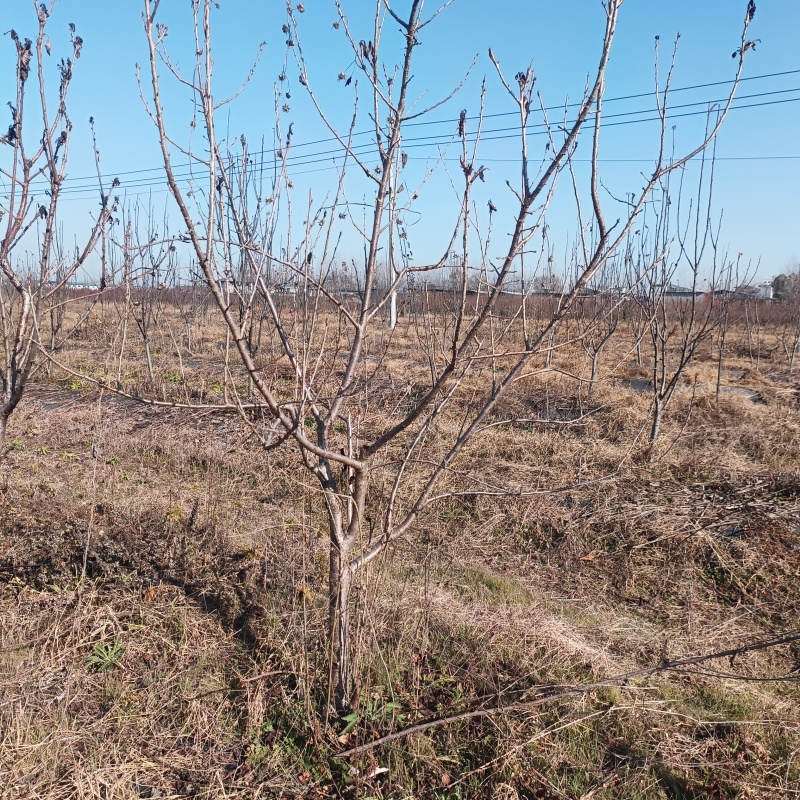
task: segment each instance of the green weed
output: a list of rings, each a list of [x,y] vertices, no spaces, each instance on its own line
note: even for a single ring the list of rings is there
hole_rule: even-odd
[[[92,653],[86,660],[85,665],[90,671],[98,673],[113,671],[122,668],[121,659],[125,652],[125,648],[122,644],[118,635],[111,644],[104,644],[98,643],[93,646]]]

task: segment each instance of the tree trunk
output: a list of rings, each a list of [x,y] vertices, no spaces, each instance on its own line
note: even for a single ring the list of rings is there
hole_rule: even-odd
[[[546,365],[548,368],[552,365],[553,353],[555,342],[555,329],[549,334],[548,346],[546,354]]]
[[[592,395],[596,386],[597,377],[599,370],[599,365],[602,349],[598,349],[592,354],[591,372],[589,388],[589,395]]]
[[[795,358],[798,351],[798,347],[800,344],[800,334],[795,334],[791,349],[789,349],[784,341],[783,345],[786,353],[789,371],[789,378],[792,379],[793,375]]]
[[[721,380],[723,369],[724,356],[726,339],[726,333],[723,329],[720,333],[718,348],[718,359],[716,385],[715,400],[717,407],[719,404],[719,400],[721,388]]]
[[[655,444],[659,436],[661,423],[664,407],[661,398],[656,398],[653,413],[653,418],[650,435],[650,442],[651,446]]]
[[[0,449],[1,451],[5,441],[5,437],[8,417],[4,414],[0,414]]]
[[[347,552],[339,545],[343,538],[331,529],[329,584],[329,622],[330,654],[330,684],[336,711],[343,715],[349,712],[351,705],[351,661],[349,624],[350,620],[349,601],[352,584],[352,573],[349,566]]]
[[[50,311],[50,352],[51,354],[55,353],[55,350],[57,338],[57,331],[56,326],[57,326],[56,317],[52,308]],[[48,360],[46,367],[46,374],[49,379],[52,374],[52,362]],[[61,328],[59,323],[58,328]]]
[[[389,326],[391,330],[395,329],[397,322],[397,292],[392,292],[390,297],[389,310]]]

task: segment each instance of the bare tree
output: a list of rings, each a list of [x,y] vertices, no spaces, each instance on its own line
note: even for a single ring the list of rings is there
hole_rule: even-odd
[[[783,302],[796,298],[800,291],[800,265],[795,265],[794,271],[788,274],[782,273],[776,276],[772,282],[772,287],[774,295],[774,299],[778,302]]]
[[[470,232],[487,221],[477,217],[473,195],[487,174],[477,157],[483,115],[459,115],[454,139],[461,148],[459,200],[442,238],[440,259],[417,265],[410,255],[405,216],[425,186],[425,176],[414,176],[403,149],[404,127],[447,100],[446,96],[425,107],[411,94],[413,55],[448,3],[426,18],[423,0],[413,0],[403,15],[386,0],[376,0],[368,32],[359,33],[337,0],[337,29],[352,51],[354,85],[365,82],[372,150],[353,147],[353,134],[362,115],[356,98],[350,126],[340,130],[328,117],[305,60],[294,9],[287,4],[287,51],[297,70],[297,80],[339,144],[338,179],[321,201],[310,194],[297,215],[288,168],[292,129],[280,134],[269,204],[263,201],[261,223],[254,226],[252,197],[247,205],[217,134],[217,116],[225,103],[213,95],[212,0],[193,2],[197,60],[190,75],[180,74],[164,45],[168,28],[157,18],[158,0],[143,0],[152,94],[147,107],[157,128],[166,176],[189,242],[266,419],[266,428],[253,427],[267,450],[291,443],[319,488],[326,512],[329,544],[330,695],[340,713],[349,708],[353,697],[350,601],[354,580],[397,539],[411,531],[427,507],[458,494],[520,495],[530,490],[523,478],[498,487],[459,458],[487,429],[512,422],[501,415],[504,394],[543,361],[548,342],[593,279],[624,242],[655,189],[713,141],[731,104],[733,94],[699,144],[680,158],[666,159],[667,101],[672,71],[658,97],[663,127],[652,171],[618,223],[608,225],[599,192],[599,156],[606,72],[623,0],[607,1],[599,62],[573,118],[563,130],[551,128],[551,146],[535,168],[526,131],[535,106],[534,73],[530,66],[508,79],[491,50],[488,55],[519,116],[519,182],[511,190],[515,205],[504,255],[487,270],[477,304],[469,297]],[[510,312],[503,304],[522,252],[541,227],[557,182],[585,127],[592,170],[587,188],[596,234],[578,273],[546,320],[522,338],[520,306]],[[442,301],[429,289],[418,297],[419,316],[406,327],[422,359],[401,393],[395,382],[381,392],[381,367],[399,344],[392,299],[401,287],[438,285],[459,237],[461,242],[453,300]],[[225,276],[243,258],[249,268],[244,317],[260,296],[295,384],[289,391],[253,358],[245,327],[225,290]],[[202,153],[174,140],[164,118],[161,86],[165,69],[189,87],[205,137]],[[354,302],[334,290],[330,280],[341,233],[346,228],[362,239],[364,252],[360,293]],[[178,146],[204,175],[205,191],[186,190],[177,182],[171,159]],[[366,222],[353,213],[346,189],[351,174],[372,186]],[[297,289],[291,314],[280,308],[275,273],[291,274]],[[401,27],[399,64],[383,56],[391,43],[389,19]],[[283,245],[278,253],[266,237],[282,204]],[[390,281],[385,293],[376,291],[384,255],[388,248]],[[743,69],[749,23],[746,18],[733,89]],[[446,428],[439,423],[447,417],[458,422]]]
[[[56,347],[63,322],[62,309],[69,296],[64,290],[95,248],[113,211],[114,199],[101,187],[101,208],[82,245],[69,254],[59,242],[59,208],[73,128],[67,113],[67,95],[84,41],[70,24],[71,55],[56,62],[58,86],[54,111],[48,104],[51,80],[46,62],[52,47],[45,31],[53,4],[35,3],[31,4],[38,19],[38,31],[34,40],[21,38],[14,29],[8,33],[15,50],[16,96],[9,104],[11,120],[6,133],[0,137],[0,171],[6,185],[0,203],[0,222],[4,227],[0,244],[0,318],[3,343],[2,375],[0,379],[0,446],[4,440],[8,420],[20,402],[35,364],[40,346],[40,326],[44,318],[52,313],[51,347]],[[34,254],[26,259],[21,254],[23,248]]]
[[[175,282],[177,267],[177,256],[175,243],[164,233],[166,218],[158,227],[152,206],[145,208],[135,205],[127,209],[122,217],[123,241],[118,243],[122,250],[122,275],[125,298],[121,327],[123,332],[120,365],[124,354],[128,316],[132,317],[142,341],[151,389],[157,389],[157,380],[152,357],[153,339],[164,312],[164,300],[167,290]]]
[[[624,280],[624,273],[618,269],[616,264],[613,264],[599,276],[599,280],[594,283],[590,294],[579,300],[577,308],[580,328],[580,341],[590,363],[589,395],[593,393],[598,380],[602,355],[618,328],[621,320],[624,298],[621,287]]]
[[[760,371],[762,353],[763,337],[763,328],[761,314],[761,302],[747,291],[747,286],[736,287],[736,293],[743,302],[745,327],[744,332],[747,342],[747,347],[751,364],[756,371]]]
[[[736,269],[719,244],[719,221],[715,228],[712,205],[715,156],[711,149],[709,159],[704,152],[700,157],[696,194],[690,196],[685,186],[686,171],[681,171],[678,188],[673,195],[668,175],[661,183],[657,197],[658,204],[649,221],[645,216],[630,282],[639,289],[635,295],[647,322],[651,354],[651,383],[653,402],[650,436],[651,451],[660,434],[663,417],[700,345],[726,324],[734,293]],[[679,276],[689,276],[685,286],[676,283]],[[708,282],[707,291],[702,288],[703,274]]]
[[[724,308],[718,318],[716,329],[716,341],[717,371],[715,393],[715,399],[718,406],[719,401],[723,372],[723,367],[726,349],[727,337],[731,322],[730,304],[726,303]]]
[[[796,357],[800,349],[800,291],[796,291],[787,297],[786,301],[779,306],[780,321],[779,338],[781,346],[785,355],[790,378],[793,377]]]

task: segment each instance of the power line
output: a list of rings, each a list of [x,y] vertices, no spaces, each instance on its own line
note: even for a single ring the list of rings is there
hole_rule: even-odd
[[[733,84],[732,80],[696,84],[670,89],[670,94]],[[740,82],[768,79],[800,74],[800,69],[743,77]],[[425,120],[407,123],[405,127],[427,127],[446,124],[455,125],[458,121],[457,117],[439,120]],[[643,98],[653,98],[653,91],[603,99],[605,104]],[[335,137],[331,136],[311,141],[292,144],[292,150],[337,142]],[[113,173],[113,178],[162,171],[162,166]],[[295,158],[309,158],[338,153],[342,150],[338,148],[333,150],[320,151]],[[544,111],[556,111],[579,106],[580,101],[556,106],[545,107]],[[781,92],[800,91],[799,88],[769,92],[762,92],[744,96],[738,99],[753,98]],[[484,115],[483,119],[489,119],[516,116],[519,112],[500,112],[493,114]],[[65,183],[92,181],[96,180],[96,175],[66,178]],[[626,114],[631,115],[649,113],[650,109],[637,112],[622,112],[616,115],[605,115],[605,120]],[[675,107],[680,108],[690,105],[706,105],[710,102],[723,102],[724,100],[702,101]],[[354,137],[373,135],[374,131],[365,130],[353,133]],[[192,166],[189,162],[175,165],[177,171],[188,169]],[[103,179],[112,178],[111,173],[102,175]],[[539,123],[531,128],[544,127],[544,123]],[[266,150],[274,155],[276,148]],[[477,120],[478,116],[473,116],[466,119]],[[356,147],[371,147],[371,145],[356,145]],[[515,127],[501,130],[517,130]],[[406,140],[414,143],[417,139]]]
[[[310,166],[323,163],[328,163],[332,160],[329,155],[322,153],[296,157],[293,161],[287,160],[287,167],[293,167],[293,176],[337,168],[335,163],[318,170],[294,171],[297,167]],[[447,145],[450,141],[435,137],[421,137],[404,143],[404,148],[410,151],[416,149]],[[141,178],[127,183],[124,189],[143,189],[166,184],[166,177],[160,175],[156,177]],[[518,138],[519,132],[516,128],[498,129],[499,135],[489,136],[483,135],[481,141],[492,142]],[[799,98],[793,98],[734,106],[732,110],[739,110],[799,102]],[[98,191],[97,184],[70,186],[62,190],[62,195],[93,194]],[[658,116],[652,116],[639,119],[612,121],[604,121],[604,127],[616,127],[635,124],[660,121]],[[208,174],[205,170],[194,172],[186,172],[176,168],[175,177],[180,183],[187,183],[193,179],[202,179]],[[701,110],[668,115],[668,120],[705,115],[707,110]],[[255,170],[265,166],[274,166],[275,160],[252,163],[250,167]],[[371,146],[361,145],[353,149],[359,155],[364,155],[366,146],[371,152]],[[546,130],[528,132],[533,136],[545,136]],[[427,160],[435,156],[415,156],[411,160]],[[756,160],[767,160],[772,156],[755,157]],[[635,113],[653,113],[651,109]],[[487,163],[493,159],[485,158],[480,161]],[[784,156],[790,161],[795,156]],[[634,161],[646,161],[646,159],[634,159]],[[332,155],[342,151],[331,151]],[[753,156],[746,159],[753,160]]]
[[[715,157],[716,162],[748,162],[783,161],[800,161],[800,153],[793,155],[757,156],[741,156]],[[169,193],[166,177],[162,180],[141,186],[130,187],[139,191],[126,191],[126,197],[138,197],[146,194],[159,195]],[[598,164],[649,164],[653,163],[653,158],[598,158]],[[83,189],[63,198],[65,202],[91,199],[97,187],[93,190]],[[315,168],[293,172],[292,175],[298,176],[328,172],[335,168],[334,166],[324,166]],[[489,158],[481,160],[481,163],[519,163],[519,158]],[[572,158],[574,163],[591,163],[591,158]],[[459,163],[459,159],[455,157],[446,157],[441,160],[452,163]],[[427,157],[413,157],[409,160],[428,160]],[[162,184],[164,188],[156,188]]]
[[[638,119],[620,119],[616,121],[608,121],[617,117],[625,117],[636,114],[653,114],[655,109],[645,109],[640,111],[609,115],[602,127],[614,127],[660,121],[659,116],[651,116]],[[298,156],[291,160],[287,159],[287,166],[294,168],[331,162],[330,155],[341,153],[341,149]],[[433,136],[411,139],[404,142],[404,149],[411,150],[448,145],[452,137],[445,138]],[[166,177],[160,175],[156,177],[140,178],[127,183],[123,188],[144,190],[166,184]],[[482,135],[481,141],[492,142],[518,138],[519,130],[513,126],[488,132],[500,135]],[[800,102],[800,97],[732,106],[733,111]],[[62,190],[62,195],[91,195],[99,190],[96,184],[68,186]],[[754,156],[718,158],[719,161],[754,160],[796,160],[799,156],[787,155],[783,156]],[[184,184],[193,179],[201,179],[208,173],[204,170],[187,172],[177,167],[175,179]],[[667,120],[706,115],[708,111],[703,109],[675,114],[669,114]],[[745,97],[752,98],[800,91],[798,88],[749,95]],[[313,170],[293,171],[294,176],[335,169],[335,163],[328,166]],[[267,160],[248,165],[254,170],[275,164],[274,160]],[[647,163],[649,159],[600,159],[606,163],[627,161]],[[540,124],[532,128],[545,128],[545,130],[529,130],[531,136],[546,136],[546,125]],[[371,145],[358,145],[353,148],[360,156],[373,149]],[[482,163],[511,161],[515,159],[498,159],[484,158]],[[412,160],[427,160],[434,156],[411,156]],[[688,108],[708,103],[703,102],[682,105]],[[147,172],[160,171],[156,168]],[[145,192],[138,191],[137,196]]]
[[[682,92],[733,84],[735,80],[728,80],[697,84],[669,89],[669,95]],[[799,69],[739,78],[739,83],[750,81],[800,74]],[[603,103],[616,102],[645,98],[653,98],[654,90],[647,92],[609,98],[604,98]],[[544,111],[556,111],[581,105],[581,101],[545,107]],[[483,116],[484,119],[506,116],[518,116],[518,112],[512,111],[510,112],[501,112]],[[452,118],[427,124],[453,124],[457,122],[457,118]],[[476,115],[467,117],[470,121],[480,118]],[[408,123],[408,127],[426,123],[412,123]]]

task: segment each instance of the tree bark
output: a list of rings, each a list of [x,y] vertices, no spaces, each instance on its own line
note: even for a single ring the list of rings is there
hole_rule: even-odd
[[[721,380],[723,369],[724,358],[726,339],[726,332],[725,328],[722,328],[719,335],[718,350],[718,358],[716,384],[715,397],[715,403],[718,407],[721,388]]]
[[[350,619],[349,604],[353,576],[349,564],[348,555],[341,545],[342,537],[338,536],[338,531],[332,529],[330,547],[329,592],[329,618],[331,689],[336,710],[341,715],[348,713],[351,707],[351,660],[349,626]]]
[[[589,390],[589,395],[592,395],[596,387],[597,377],[599,370],[599,363],[602,351],[602,347],[601,349],[596,350],[592,356],[591,371]]]
[[[650,435],[650,443],[652,447],[658,439],[660,432],[661,423],[664,407],[659,397],[657,398],[654,405],[653,418]]]

